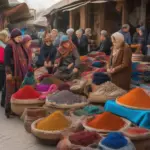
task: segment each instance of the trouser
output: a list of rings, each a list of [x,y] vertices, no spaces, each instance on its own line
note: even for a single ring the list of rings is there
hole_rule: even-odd
[[[4,86],[5,80],[5,71],[4,70],[0,70],[0,92]]]
[[[4,107],[5,107],[5,103],[6,91],[6,84],[4,84],[4,86],[2,90],[1,101],[1,106]]]

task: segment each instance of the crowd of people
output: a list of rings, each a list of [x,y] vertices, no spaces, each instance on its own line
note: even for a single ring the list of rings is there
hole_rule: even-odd
[[[84,30],[80,29],[76,31],[71,28],[66,31],[66,34],[60,32],[59,33],[57,29],[53,29],[50,33],[50,31],[45,32],[41,38],[42,42],[40,50],[38,53],[37,60],[33,62],[33,57],[36,57],[32,50],[32,37],[29,35],[22,35],[22,32],[18,29],[14,29],[9,33],[6,29],[0,32],[0,90],[2,90],[1,106],[5,107],[6,115],[10,110],[10,101],[11,95],[19,89],[24,78],[27,72],[29,67],[34,66],[35,68],[45,66],[50,74],[54,74],[58,78],[62,80],[71,80],[80,77],[80,57],[88,54],[89,52],[94,51],[104,52],[106,55],[110,55],[110,59],[107,66],[107,72],[111,79],[113,83],[120,87],[124,89],[129,90],[131,77],[131,62],[132,52],[130,47],[135,43],[140,49],[143,54],[149,54],[147,47],[150,48],[150,35],[146,43],[146,29],[141,26],[136,27],[136,32],[133,37],[133,39],[131,38],[130,29],[129,25],[125,24],[119,31],[111,35],[111,38],[107,32],[108,31],[102,30],[100,33],[100,45],[97,47],[93,46],[95,41],[91,39],[92,33],[92,29],[88,28]]]

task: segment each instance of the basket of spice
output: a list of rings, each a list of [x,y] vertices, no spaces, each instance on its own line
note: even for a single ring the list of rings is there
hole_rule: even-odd
[[[128,93],[121,97],[117,99],[116,103],[122,106],[133,109],[146,110],[150,110],[150,96],[141,88],[136,88],[132,90]],[[142,98],[142,102],[141,100]]]
[[[12,95],[11,100],[11,108],[13,112],[17,115],[21,116],[23,113],[25,109],[26,108],[30,108],[42,106],[45,102],[46,101],[40,100],[40,95],[37,91],[36,92],[32,86],[27,86],[29,85],[25,86],[17,91],[16,93]]]
[[[46,110],[42,107],[38,107],[36,108],[28,108],[25,110],[24,125],[25,128],[27,132],[31,133],[31,124],[36,120],[47,116],[47,114]]]
[[[96,145],[98,145],[99,141],[103,138],[96,132],[86,131],[79,131],[81,132],[72,133],[66,137],[61,141],[59,142],[57,146],[57,150],[74,150],[83,148],[86,149],[86,150],[91,148],[91,149],[93,148],[93,150],[96,150],[93,147]]]
[[[123,134],[132,140],[138,140],[150,138],[150,130],[144,128],[136,127],[131,127],[129,128],[124,131],[123,130]]]
[[[83,122],[83,124],[82,122],[84,128],[89,131],[95,131],[101,133],[107,133],[112,132],[123,131],[127,129],[129,126],[130,128],[131,122],[127,120],[113,114],[109,112],[104,112],[104,113],[97,115],[94,117],[86,118]]]
[[[63,135],[64,134],[70,130],[71,130],[72,124],[72,122],[70,118],[65,116],[64,115],[61,111],[57,111],[48,116],[49,117],[39,119],[32,123],[31,127],[31,131],[35,137],[37,137],[40,141],[44,142],[43,141],[47,142],[51,144],[55,144],[59,142]]]
[[[63,109],[80,108],[86,106],[88,103],[87,99],[86,98],[86,97],[78,95],[75,94],[67,90],[62,90],[64,91],[59,91],[47,97],[46,101],[46,105],[52,107]]]
[[[116,99],[118,97],[123,95],[127,93],[128,92],[124,90],[117,86],[111,82],[107,81],[109,82],[106,82],[100,85],[97,89],[97,90],[89,94],[89,99],[88,97],[89,102],[94,103],[104,103],[108,100]]]

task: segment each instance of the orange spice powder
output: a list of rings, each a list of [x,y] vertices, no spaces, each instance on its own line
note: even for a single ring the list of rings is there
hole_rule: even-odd
[[[141,108],[150,109],[150,96],[146,94],[146,93],[143,89],[139,88],[136,88],[130,91],[130,92],[123,96],[118,99],[117,102],[118,104],[127,106],[131,107],[135,107],[140,109]]]
[[[120,119],[120,117],[113,114],[109,112],[105,112],[101,114],[96,116],[95,118],[87,123],[88,126],[96,129],[100,129],[107,130],[116,131],[122,128],[123,126],[124,128],[125,122],[121,117]]]

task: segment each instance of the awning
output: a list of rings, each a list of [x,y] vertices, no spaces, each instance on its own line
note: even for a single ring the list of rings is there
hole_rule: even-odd
[[[63,10],[63,12],[67,11],[71,11],[86,5],[89,3],[90,3],[90,1],[86,1],[88,2],[85,2],[81,4],[77,3],[79,4],[73,7],[74,6],[70,6],[70,8],[66,9]]]
[[[3,12],[5,13],[3,13],[5,17],[9,17],[10,22],[14,22],[19,21],[26,20],[33,17],[34,16],[31,16],[29,9],[26,3],[22,3],[14,7],[8,9]]]

